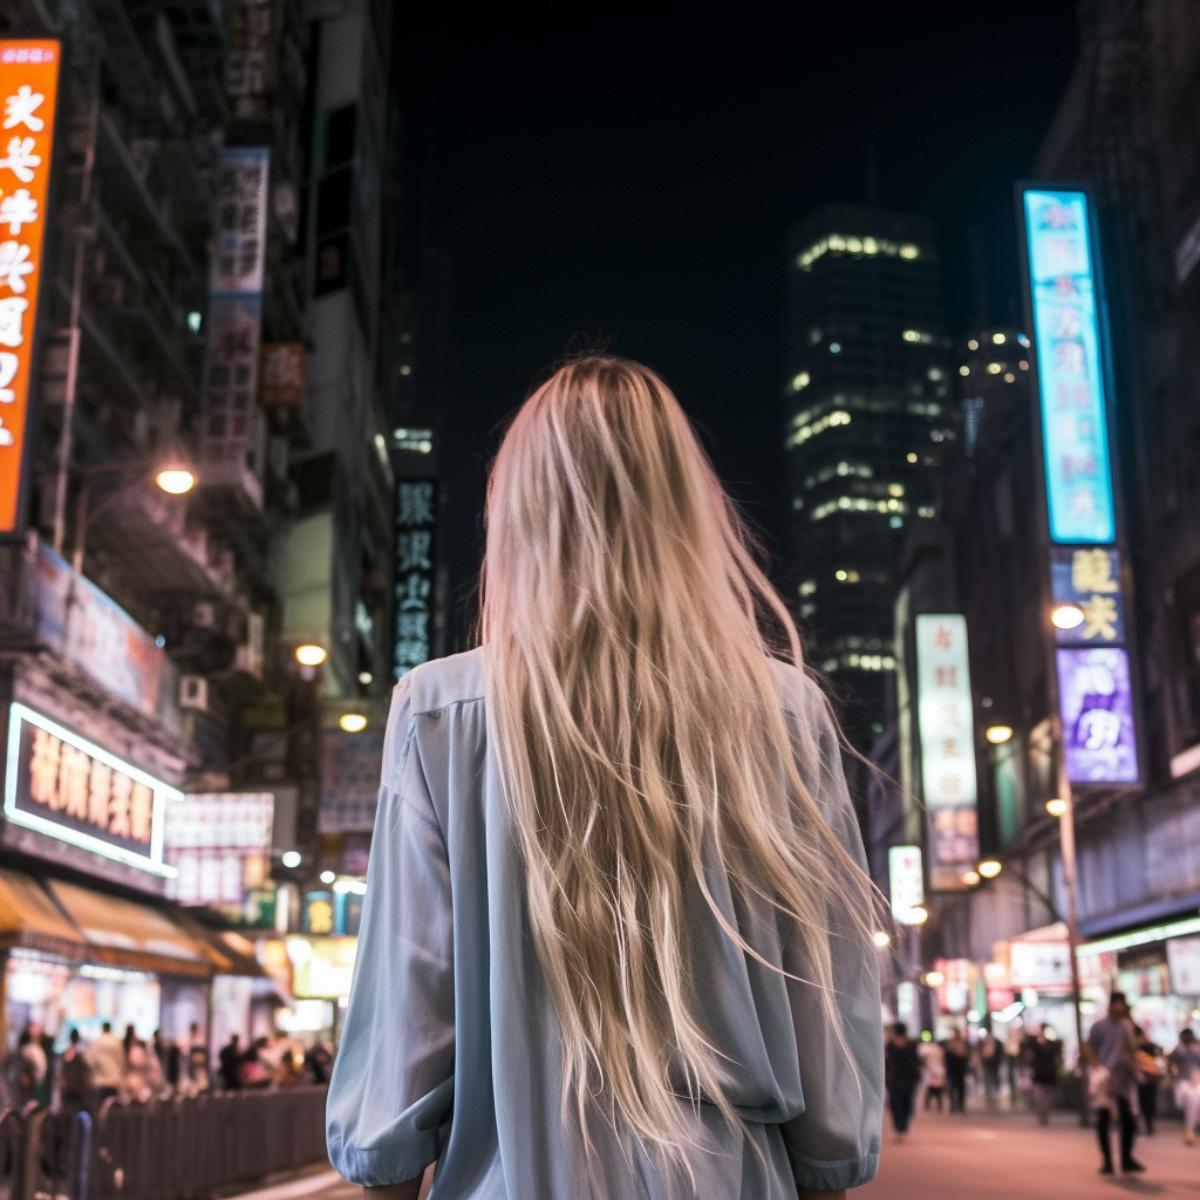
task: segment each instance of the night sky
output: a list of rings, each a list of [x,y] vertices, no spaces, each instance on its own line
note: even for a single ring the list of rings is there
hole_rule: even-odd
[[[1026,172],[1069,75],[1078,49],[1072,2],[1029,0],[936,6],[847,3],[819,6],[845,16],[766,18],[751,5],[710,16],[665,9],[625,16],[613,8],[559,14],[560,24],[534,27],[458,15],[451,24],[401,20],[397,70],[407,122],[408,191],[424,238],[448,252],[452,265],[450,398],[442,427],[450,536],[444,548],[460,615],[468,610],[479,554],[483,479],[502,421],[546,367],[574,347],[599,346],[643,360],[663,373],[699,426],[723,477],[777,552],[782,470],[781,334],[785,236],[789,226],[820,202],[866,202],[872,159],[880,205],[929,215],[937,221],[952,331],[960,333],[974,313],[967,226],[981,226],[988,254],[990,320],[1014,320],[1018,310],[1012,184]]]

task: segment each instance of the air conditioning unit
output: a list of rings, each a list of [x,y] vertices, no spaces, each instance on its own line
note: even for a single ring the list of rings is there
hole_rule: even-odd
[[[208,681],[204,676],[196,675],[183,675],[180,679],[179,704],[183,708],[203,712],[208,712]]]
[[[193,605],[191,622],[193,627],[207,629],[216,629],[218,624],[218,613],[217,604],[210,602],[199,602]]]

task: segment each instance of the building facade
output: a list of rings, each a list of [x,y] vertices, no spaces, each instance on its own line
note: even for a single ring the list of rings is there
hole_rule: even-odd
[[[937,470],[954,436],[950,344],[946,328],[936,242],[929,222],[874,209],[826,206],[792,230],[788,249],[784,385],[791,563],[799,577],[796,609],[813,636],[816,664],[843,686],[849,696],[848,723],[860,741],[883,727],[891,702],[896,664],[891,644],[892,608],[900,549],[912,523],[932,519],[937,511]]]

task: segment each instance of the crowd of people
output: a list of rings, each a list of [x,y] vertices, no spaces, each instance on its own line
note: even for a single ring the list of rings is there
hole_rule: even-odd
[[[1053,1028],[1045,1023],[1030,1031],[1016,1030],[1006,1046],[986,1030],[972,1042],[960,1027],[938,1042],[926,1031],[920,1040],[911,1039],[906,1023],[896,1022],[888,1031],[885,1050],[888,1102],[897,1142],[904,1142],[920,1098],[926,1110],[966,1112],[968,1078],[974,1080],[987,1108],[998,1105],[1007,1084],[1011,1104],[1028,1103],[1040,1124],[1047,1124],[1063,1079],[1063,1047]],[[1113,992],[1107,1014],[1093,1024],[1082,1051],[1088,1104],[1095,1118],[1102,1173],[1140,1173],[1146,1169],[1133,1153],[1140,1126],[1149,1136],[1155,1133],[1161,1087],[1169,1086],[1182,1117],[1184,1142],[1195,1145],[1200,1121],[1200,1042],[1192,1029],[1184,1029],[1169,1055],[1135,1023],[1123,993]],[[1114,1162],[1112,1139],[1114,1121],[1117,1127],[1119,1158]]]
[[[148,1041],[139,1037],[131,1024],[120,1038],[105,1021],[99,1034],[86,1046],[78,1028],[71,1028],[65,1047],[57,1054],[54,1041],[35,1021],[26,1025],[5,1061],[2,1077],[4,1107],[21,1108],[31,1102],[68,1108],[94,1108],[110,1097],[141,1102],[173,1096],[192,1096],[212,1090],[282,1087],[328,1082],[333,1056],[332,1044],[319,1040],[307,1045],[289,1035],[261,1036],[245,1045],[235,1032],[212,1061],[202,1027],[193,1022],[186,1039],[166,1039],[158,1029]]]

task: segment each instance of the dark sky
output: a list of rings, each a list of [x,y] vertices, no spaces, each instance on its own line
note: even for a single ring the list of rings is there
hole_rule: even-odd
[[[661,8],[628,16],[611,7],[559,15],[560,25],[525,26],[459,13],[446,24],[401,20],[397,72],[408,120],[409,195],[421,199],[423,236],[448,251],[453,266],[448,402],[443,434],[450,528],[447,552],[456,593],[463,598],[476,570],[484,473],[502,421],[544,369],[582,338],[660,369],[701,428],[721,474],[773,541],[778,521],[781,466],[780,336],[785,233],[807,210],[825,201],[864,202],[872,155],[881,205],[930,215],[938,224],[952,327],[965,325],[973,302],[966,227],[982,226],[989,262],[992,320],[1012,319],[1017,309],[1012,184],[1025,173],[1068,78],[1078,45],[1070,0],[1011,0],[942,5],[845,3],[793,5],[795,16],[767,19],[756,5],[728,6],[721,15]]]

